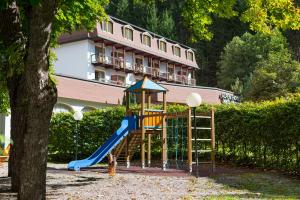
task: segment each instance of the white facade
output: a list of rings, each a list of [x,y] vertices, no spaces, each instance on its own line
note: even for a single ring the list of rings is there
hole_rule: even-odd
[[[11,142],[9,141],[10,135],[10,130],[11,124],[10,119],[11,121],[11,117],[10,115],[6,115],[1,113],[0,116],[0,135],[3,135],[5,140],[4,143],[4,148],[8,146],[7,145]]]
[[[117,71],[113,68],[108,67],[106,68],[100,65],[94,65],[97,59],[96,54],[96,46],[99,48],[104,48],[104,56],[101,58],[103,63],[112,64],[112,46],[105,46],[105,44],[100,43],[96,43],[93,41],[86,39],[84,40],[76,41],[62,44],[57,48],[53,50],[57,57],[57,60],[54,64],[55,73],[58,74],[80,78],[85,79],[95,80],[95,71],[100,71],[104,73],[104,78],[98,81],[109,83],[116,83],[110,78],[114,75],[122,76],[120,77],[126,81],[122,84],[126,86],[134,84],[137,80],[141,79],[141,76],[134,73],[126,73],[122,70]],[[132,52],[125,52],[125,65],[124,67],[129,69],[134,67],[135,62],[134,57],[142,59],[143,73],[152,73],[148,63],[150,62],[149,58],[140,55],[136,55]],[[164,75],[164,77],[167,77],[168,70],[166,62],[159,62],[159,73]],[[175,67],[174,75],[180,74],[182,68],[178,67]],[[123,55],[124,51],[120,49],[115,49],[114,52],[117,52]],[[193,79],[190,72],[186,75],[189,79]],[[120,59],[124,59],[121,56]]]
[[[85,79],[93,79],[95,75],[94,74],[94,67],[91,63],[91,58],[90,60],[91,54],[95,54],[95,50],[94,46],[91,41],[87,40],[81,40],[83,41],[78,41],[70,43],[63,44],[58,47],[59,48],[53,49],[53,50],[57,57],[57,61],[55,62],[54,63],[54,67],[55,73],[60,74],[72,76]]]

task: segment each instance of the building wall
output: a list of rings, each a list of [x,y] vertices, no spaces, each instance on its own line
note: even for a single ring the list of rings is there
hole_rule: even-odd
[[[9,142],[10,134],[10,123],[11,125],[10,119],[11,121],[11,117],[10,115],[6,115],[2,113],[0,113],[0,135],[3,135],[5,139],[4,144],[5,145],[1,146],[2,145],[0,142],[0,147],[5,148],[6,148],[10,141]]]
[[[53,49],[53,50],[57,57],[57,61],[54,62],[54,67],[55,73],[60,74],[66,75],[87,79],[92,78],[94,72],[93,67],[91,63],[90,55],[94,48],[92,44],[87,40],[81,40],[83,41],[79,41],[68,43],[61,45],[57,48]]]

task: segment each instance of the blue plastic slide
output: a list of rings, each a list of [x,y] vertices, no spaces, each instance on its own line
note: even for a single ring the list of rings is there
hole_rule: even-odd
[[[137,120],[136,116],[130,116],[124,118],[121,123],[121,127],[100,147],[89,157],[85,159],[72,161],[68,164],[68,169],[70,170],[74,170],[79,171],[81,167],[82,168],[88,167],[96,164],[102,161],[105,156],[118,145],[123,138],[127,136],[128,133],[132,130],[136,129],[137,124]]]

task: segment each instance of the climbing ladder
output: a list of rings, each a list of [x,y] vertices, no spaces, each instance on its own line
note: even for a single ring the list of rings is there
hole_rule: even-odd
[[[116,148],[114,152],[114,156],[117,158],[117,162],[120,166],[121,165],[123,164],[128,166],[130,164],[126,162],[129,161],[130,161],[136,150],[139,145],[140,145],[141,141],[141,133],[136,131],[135,132],[131,132]]]
[[[214,110],[212,110],[209,115],[202,115],[196,114],[196,116],[191,115],[191,125],[192,135],[191,139],[192,151],[192,164],[195,164],[196,168],[196,175],[198,178],[199,169],[199,165],[204,164],[211,164],[211,169],[213,173],[215,170],[215,138],[214,117]],[[198,126],[197,119],[206,119],[210,120],[210,127],[206,127]],[[206,154],[210,152],[210,160],[208,161],[199,161],[199,157],[202,155]],[[201,136],[204,131],[210,131],[210,138],[203,138],[203,136]],[[202,147],[208,146],[207,143],[210,143],[209,148],[206,148],[202,149]]]

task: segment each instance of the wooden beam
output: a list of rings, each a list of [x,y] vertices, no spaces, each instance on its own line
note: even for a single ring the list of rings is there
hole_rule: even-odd
[[[214,109],[212,109],[211,112],[211,154],[212,168],[212,172],[215,172],[215,128],[214,113]]]
[[[192,122],[191,113],[191,109],[190,106],[188,110],[187,125],[187,144],[188,150],[187,148],[188,154],[188,160],[189,172],[192,173]]]
[[[141,166],[144,170],[145,167],[145,135],[146,131],[144,122],[145,122],[144,118],[142,118],[141,121],[141,133],[142,131],[141,136]],[[142,93],[141,104],[141,114],[144,115],[145,115],[145,92],[143,89]]]
[[[152,135],[150,134],[148,134],[148,144],[147,155],[148,167],[152,166],[151,165],[151,139]],[[147,109],[150,109],[151,103],[151,95],[150,91],[147,95]]]
[[[162,125],[163,126],[162,129],[162,168],[165,172],[166,168],[167,162],[167,134],[166,119],[166,115],[163,115],[162,120],[163,120]],[[162,112],[166,113],[167,111],[166,96],[166,92],[163,92],[163,109],[164,111]]]
[[[130,101],[129,103],[130,99],[129,97],[130,95],[128,91],[125,92],[126,100],[126,111],[127,117],[130,113],[129,114],[130,105]]]

